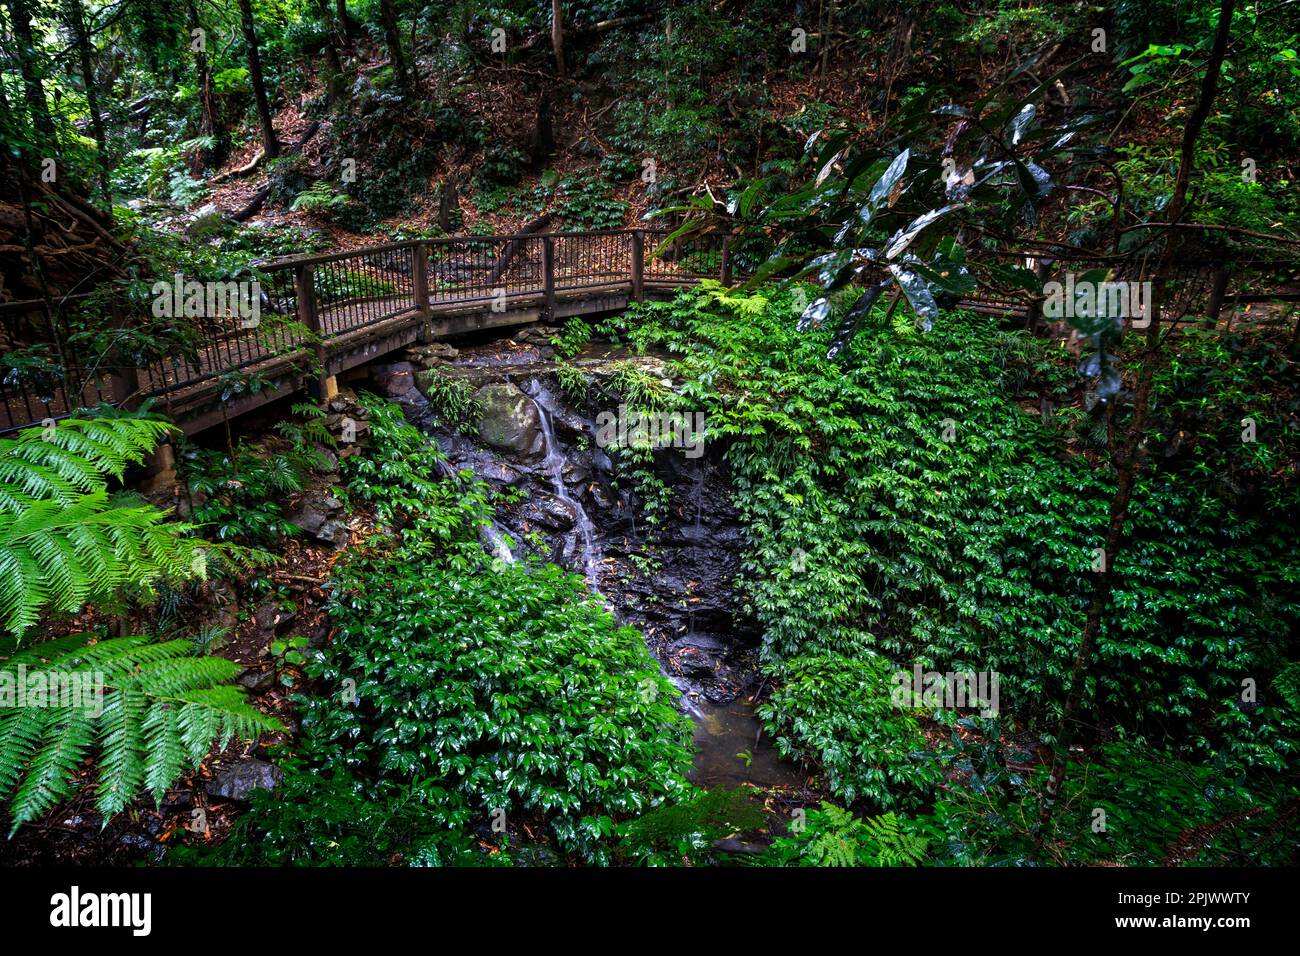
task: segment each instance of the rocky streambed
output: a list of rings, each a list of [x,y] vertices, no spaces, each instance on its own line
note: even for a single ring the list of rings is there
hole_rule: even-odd
[[[697,722],[697,777],[702,785],[800,786],[803,778],[766,746],[749,702],[756,689],[759,633],[735,588],[745,536],[730,500],[727,472],[719,447],[709,443],[689,454],[681,447],[661,447],[637,467],[653,472],[656,498],[653,509],[641,498],[627,453],[601,440],[598,417],[618,413],[618,381],[632,372],[671,384],[669,369],[660,357],[632,355],[594,343],[564,364],[570,388],[565,392],[547,328],[530,328],[514,337],[455,347],[440,343],[411,350],[409,360],[371,367],[375,389],[400,404],[408,418],[436,438],[454,469],[468,469],[502,493],[495,528],[484,544],[507,558],[533,552],[585,575],[613,613],[642,631],[667,675],[682,691],[682,706]],[[445,409],[447,393],[472,397],[479,413],[468,427]],[[587,380],[584,389],[573,388],[573,368]],[[646,520],[651,509],[659,520]]]

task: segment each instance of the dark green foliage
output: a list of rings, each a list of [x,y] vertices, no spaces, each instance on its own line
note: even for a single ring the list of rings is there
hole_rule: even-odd
[[[187,447],[182,456],[182,473],[195,500],[191,518],[219,541],[231,541],[258,547],[270,547],[299,530],[285,518],[285,499],[306,489],[313,474],[331,467],[325,452],[335,441],[323,425],[323,413],[313,405],[296,405],[293,410],[303,421],[285,420],[276,427],[280,437],[257,443],[241,443],[232,452],[193,446]]]
[[[619,627],[586,591],[583,582],[556,567],[528,564],[488,571],[486,558],[468,556],[421,567],[405,556],[376,558],[351,566],[337,581],[338,596],[331,611],[338,633],[332,650],[307,673],[334,694],[314,700],[303,713],[324,763],[392,780],[422,779],[441,794],[436,802],[448,827],[486,826],[494,809],[546,818],[560,846],[594,860],[602,857],[601,843],[612,831],[612,818],[642,811],[680,790],[688,766],[689,726],[672,705],[674,690],[657,672],[637,631]],[[347,679],[355,680],[359,704],[344,706],[341,697]]]
[[[435,367],[424,372],[420,377],[420,386],[436,416],[438,424],[455,428],[467,434],[474,433],[481,414],[480,404],[474,398],[474,388],[468,380],[447,375]]]
[[[926,742],[917,725],[916,712],[897,708],[891,699],[891,676],[895,668],[873,652],[863,649],[852,657],[830,654],[796,656],[774,671],[780,685],[759,709],[783,756],[811,759],[824,776],[826,790],[848,803],[863,799],[882,807],[915,805],[941,780],[937,767],[922,758]]]
[[[575,317],[569,319],[565,324],[561,334],[552,338],[552,343],[558,355],[564,359],[571,359],[578,354],[581,350],[590,340],[592,333],[591,327],[580,318]]]
[[[951,865],[1022,865],[1030,861],[1088,865],[1106,861],[1133,866],[1184,864],[1197,865],[1294,865],[1300,826],[1294,820],[1295,801],[1300,798],[1293,768],[1288,776],[1269,772],[1242,774],[1218,759],[1192,764],[1136,740],[1106,745],[1070,771],[1059,812],[1039,841],[1037,809],[1046,775],[1041,769],[1028,781],[1010,780],[980,790],[954,787],[945,791],[931,815],[919,820],[921,832],[930,837],[934,861]]]
[[[342,770],[324,774],[300,761],[285,762],[285,782],[274,791],[255,790],[248,813],[240,817],[228,837],[216,847],[177,847],[172,859],[179,864],[230,866],[365,866],[474,864],[483,859],[468,836],[448,831],[440,814],[426,804],[418,784],[392,784],[377,792],[374,787]]]
[[[1049,727],[1062,701],[1112,487],[1108,470],[1076,431],[1077,418],[1066,412],[1042,421],[1041,398],[1062,402],[1073,359],[1025,336],[1002,333],[986,320],[949,312],[942,330],[920,334],[908,320],[885,327],[879,309],[865,317],[849,363],[826,360],[830,327],[796,331],[797,311],[785,294],[753,309],[747,299],[714,293],[638,309],[609,326],[634,330],[637,343],[666,345],[679,353],[684,399],[707,412],[711,439],[723,445],[749,538],[743,585],[764,631],[764,656],[773,669],[813,654],[857,658],[865,646],[886,654],[903,668],[1000,672],[1002,708],[1040,728]],[[1297,631],[1298,495],[1293,481],[1263,482],[1263,476],[1295,456],[1296,434],[1275,424],[1284,414],[1270,395],[1293,392],[1290,369],[1264,337],[1241,342],[1188,334],[1179,339],[1170,368],[1158,378],[1158,446],[1169,449],[1141,479],[1131,515],[1129,540],[1117,561],[1117,591],[1100,640],[1090,705],[1132,727],[1172,734],[1189,751],[1218,752],[1234,767],[1280,768],[1296,754],[1300,716],[1280,695],[1261,693],[1258,706],[1240,706],[1243,679],[1265,689],[1297,652],[1281,636]],[[816,721],[805,708],[800,752],[815,756]],[[1243,444],[1241,419],[1254,408],[1263,439]],[[1003,388],[1030,395],[1023,408]]]

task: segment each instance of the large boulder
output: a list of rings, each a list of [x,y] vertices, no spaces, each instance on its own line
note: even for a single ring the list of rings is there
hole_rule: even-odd
[[[474,394],[481,408],[481,415],[478,427],[479,435],[483,442],[501,451],[521,456],[530,456],[538,453],[542,446],[540,417],[532,400],[513,384],[504,382],[485,385]]]

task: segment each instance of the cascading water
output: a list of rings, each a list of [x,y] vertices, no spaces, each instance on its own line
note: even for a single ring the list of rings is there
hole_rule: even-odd
[[[493,519],[489,519],[487,523],[480,525],[478,533],[484,548],[493,554],[495,558],[507,564],[515,564],[515,558],[499,527]],[[438,462],[438,471],[445,477],[454,479],[458,476],[456,470],[445,459]]]
[[[572,560],[576,548],[589,586],[594,590],[599,591],[599,556],[595,540],[594,525],[581,501],[570,495],[563,479],[563,471],[566,461],[554,432],[552,411],[554,400],[547,389],[539,383],[532,382],[528,393],[538,413],[543,443],[544,458],[541,464],[549,479],[556,498],[571,508],[575,516],[573,529],[566,535],[562,557]]]

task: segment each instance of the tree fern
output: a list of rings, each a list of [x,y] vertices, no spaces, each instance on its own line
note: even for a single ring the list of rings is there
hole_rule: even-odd
[[[0,627],[21,635],[33,626],[44,608],[73,614],[87,603],[130,587],[145,588],[164,575],[191,576],[204,573],[194,554],[209,545],[190,535],[191,526],[167,521],[166,513],[147,504],[125,504],[108,494],[108,480],[122,478],[128,465],[140,462],[174,426],[153,418],[117,416],[83,420],[66,420],[55,426],[25,429],[12,439],[0,439]]]
[[[142,636],[115,638],[88,645],[80,634],[17,650],[0,665],[0,676],[7,695],[15,692],[21,667],[24,681],[82,679],[84,686],[103,687],[93,698],[46,700],[47,706],[0,706],[0,800],[9,800],[13,829],[41,815],[74,792],[87,757],[98,754],[97,809],[106,817],[116,814],[144,788],[158,801],[177,778],[207,754],[215,738],[225,745],[234,736],[251,739],[265,732],[284,729],[279,722],[248,705],[241,690],[229,683],[241,670],[237,664],[218,657],[192,657],[193,644],[185,639],[159,643]]]

